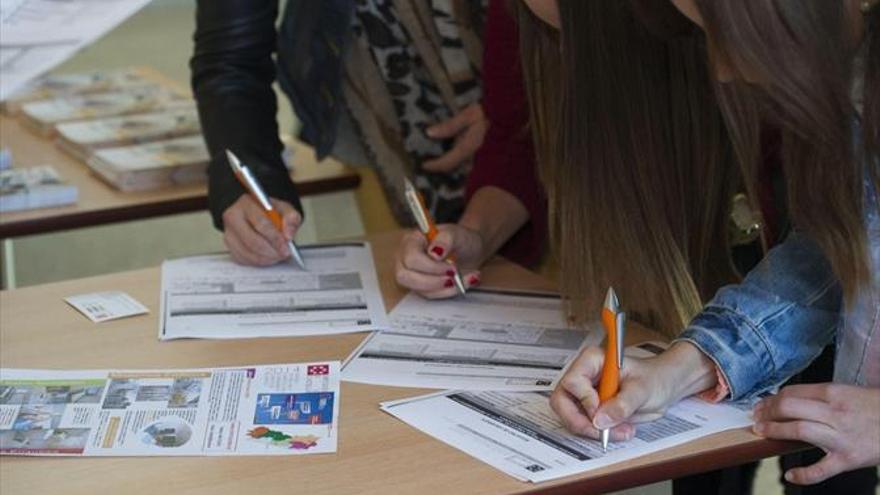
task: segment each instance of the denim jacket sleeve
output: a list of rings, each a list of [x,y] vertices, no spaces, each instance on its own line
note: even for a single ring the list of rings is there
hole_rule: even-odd
[[[222,229],[222,213],[245,192],[232,173],[223,151],[228,148],[234,151],[252,170],[269,196],[288,201],[302,213],[302,208],[294,185],[284,164],[276,119],[277,104],[272,85],[276,75],[272,56],[276,49],[276,20],[279,0],[199,0],[197,4],[194,54],[191,60],[191,84],[197,102],[204,135],[211,157],[208,169],[209,183],[209,208],[216,227]]]
[[[723,287],[693,320],[677,340],[687,341],[695,345],[714,361],[727,383],[732,401],[754,396],[778,386],[809,364],[833,338],[841,320],[842,293],[830,265],[816,243],[802,233],[792,232],[784,242],[768,252],[764,259],[739,284]]]
[[[872,263],[871,286],[851,307],[844,308],[841,290],[829,263],[816,243],[796,230],[782,244],[771,250],[740,284],[722,288],[700,314],[696,316],[678,339],[693,343],[714,361],[729,387],[731,399],[736,400],[753,397],[778,386],[809,364],[836,336],[851,363],[842,366],[838,359],[834,376],[858,384],[864,350],[855,348],[866,346],[865,333],[874,333],[879,311],[875,304],[880,296],[880,204],[875,179],[878,168],[874,168],[874,174],[865,174],[865,218],[869,255]],[[844,335],[836,335],[843,327],[857,325],[860,333],[844,330]],[[873,159],[868,161],[868,167],[880,167],[880,160]]]

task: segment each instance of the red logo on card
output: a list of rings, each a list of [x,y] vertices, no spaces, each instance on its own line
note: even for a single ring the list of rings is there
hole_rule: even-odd
[[[307,367],[307,373],[309,376],[318,375],[325,375],[329,374],[329,364],[322,364],[320,365],[311,365]]]

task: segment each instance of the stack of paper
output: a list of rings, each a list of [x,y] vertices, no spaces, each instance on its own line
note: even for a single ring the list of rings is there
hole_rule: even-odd
[[[78,192],[77,187],[64,182],[54,168],[50,166],[38,166],[23,168],[13,168],[0,171],[0,212],[7,212],[71,204],[77,202]]]
[[[21,106],[28,102],[101,92],[123,91],[129,88],[145,86],[155,82],[148,69],[142,68],[126,68],[75,73],[56,74],[45,76],[32,82],[20,90],[18,94],[2,103],[2,110],[8,114],[14,116],[21,110]]]
[[[68,122],[57,125],[58,142],[61,147],[76,157],[85,161],[99,148],[114,147],[200,134],[201,129],[198,114],[193,104],[188,107],[152,113],[136,114],[118,117]]]
[[[138,145],[99,149],[88,161],[88,166],[110,184],[123,191],[141,191],[177,185],[198,183],[206,181],[206,168],[209,161],[209,154],[201,135],[158,141]]]
[[[124,115],[170,109],[191,107],[192,100],[167,87],[156,85],[147,85],[118,91],[93,93],[81,95],[68,96],[26,103],[21,106],[21,120],[46,135],[52,135],[56,124],[67,121]]]

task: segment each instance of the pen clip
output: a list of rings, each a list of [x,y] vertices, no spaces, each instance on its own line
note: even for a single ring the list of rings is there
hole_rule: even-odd
[[[262,190],[246,165],[242,164],[236,155],[227,149],[226,152],[227,159],[236,177],[245,189],[251,193],[265,211],[271,211],[274,209],[265,194]]]
[[[423,201],[420,194],[408,179],[404,179],[405,191],[405,196],[406,202],[419,229],[422,233],[426,235],[430,232],[431,228]]]
[[[626,313],[621,311],[616,314],[615,322],[617,341],[617,353],[618,369],[623,369],[624,347],[624,342],[626,318]]]

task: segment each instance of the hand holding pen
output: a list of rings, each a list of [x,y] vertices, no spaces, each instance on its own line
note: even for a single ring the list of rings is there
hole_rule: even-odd
[[[453,297],[462,293],[459,283],[465,290],[480,283],[479,272],[466,267],[478,265],[483,251],[482,239],[476,232],[456,224],[435,225],[427,211],[419,194],[408,180],[405,185],[407,203],[419,228],[405,235],[398,252],[395,267],[395,276],[399,284],[427,298],[442,298]]]
[[[585,349],[567,369],[550,398],[550,405],[568,431],[575,434],[599,440],[603,449],[610,449],[609,442],[622,442],[635,437],[638,423],[653,421],[662,417],[669,406],[686,397],[711,388],[715,385],[717,376],[712,361],[688,341],[676,342],[657,356],[645,358],[625,357],[623,351],[625,318],[614,290],[609,290],[601,311],[601,321],[607,334],[605,348],[593,347]]]
[[[301,221],[301,216],[289,203],[268,197],[248,167],[244,164],[231,152],[227,150],[227,159],[235,175],[248,193],[243,195],[223,213],[224,229],[224,240],[234,260],[242,264],[262,266],[276,263],[288,257],[295,266],[303,268],[304,264],[297,248],[292,239]]]

